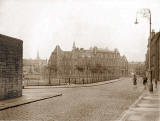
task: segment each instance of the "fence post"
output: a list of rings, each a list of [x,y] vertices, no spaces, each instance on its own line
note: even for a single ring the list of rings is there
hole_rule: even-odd
[[[70,77],[69,79],[69,86],[70,84]]]
[[[59,86],[60,84],[60,77],[59,79]]]

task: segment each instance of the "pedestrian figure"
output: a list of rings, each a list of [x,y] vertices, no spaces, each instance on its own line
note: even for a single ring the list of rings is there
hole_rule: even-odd
[[[133,76],[133,85],[137,85],[137,78],[135,74]]]
[[[153,82],[155,82],[155,88],[157,88],[157,81],[154,77]]]
[[[69,79],[69,86],[70,84],[70,77]]]
[[[157,88],[157,79],[155,79],[155,88]]]
[[[84,77],[82,80],[82,81],[84,85]]]
[[[148,80],[146,76],[143,77],[143,81],[144,89],[148,88],[147,87],[147,80]]]

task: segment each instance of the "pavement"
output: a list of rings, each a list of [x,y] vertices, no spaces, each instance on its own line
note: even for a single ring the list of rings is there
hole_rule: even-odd
[[[34,90],[30,89],[32,90],[23,90],[23,94],[22,97],[15,98],[3,100],[0,101],[0,111],[15,107],[31,103],[47,99],[55,97],[62,96],[62,93],[56,92],[48,92],[48,90]]]
[[[159,83],[158,88],[154,88],[153,94],[152,92],[151,94],[148,90],[144,90],[143,94],[139,97],[137,101],[132,105],[130,107],[127,111],[125,111],[121,117],[116,121],[160,121],[160,85]]]

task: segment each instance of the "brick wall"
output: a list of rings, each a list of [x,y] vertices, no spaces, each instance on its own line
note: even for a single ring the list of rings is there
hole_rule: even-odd
[[[23,59],[22,61],[23,53],[23,41],[13,38],[3,35],[0,34],[0,99],[5,99],[9,98],[18,97],[22,95],[22,73]]]

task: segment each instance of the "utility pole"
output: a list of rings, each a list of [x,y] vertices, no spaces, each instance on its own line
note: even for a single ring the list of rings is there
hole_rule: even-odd
[[[148,67],[149,65],[148,70],[149,83],[148,88],[149,86],[149,91],[152,92],[153,92],[153,88],[152,77],[151,62],[151,41],[152,37],[151,28],[152,30],[151,23],[152,25],[151,18],[151,13],[150,9],[142,9],[139,13],[140,14],[144,15],[142,16],[149,19],[149,32],[150,36],[149,34],[148,48]],[[136,15],[136,20],[135,24],[138,24],[137,17]],[[138,14],[138,12],[136,13]]]

